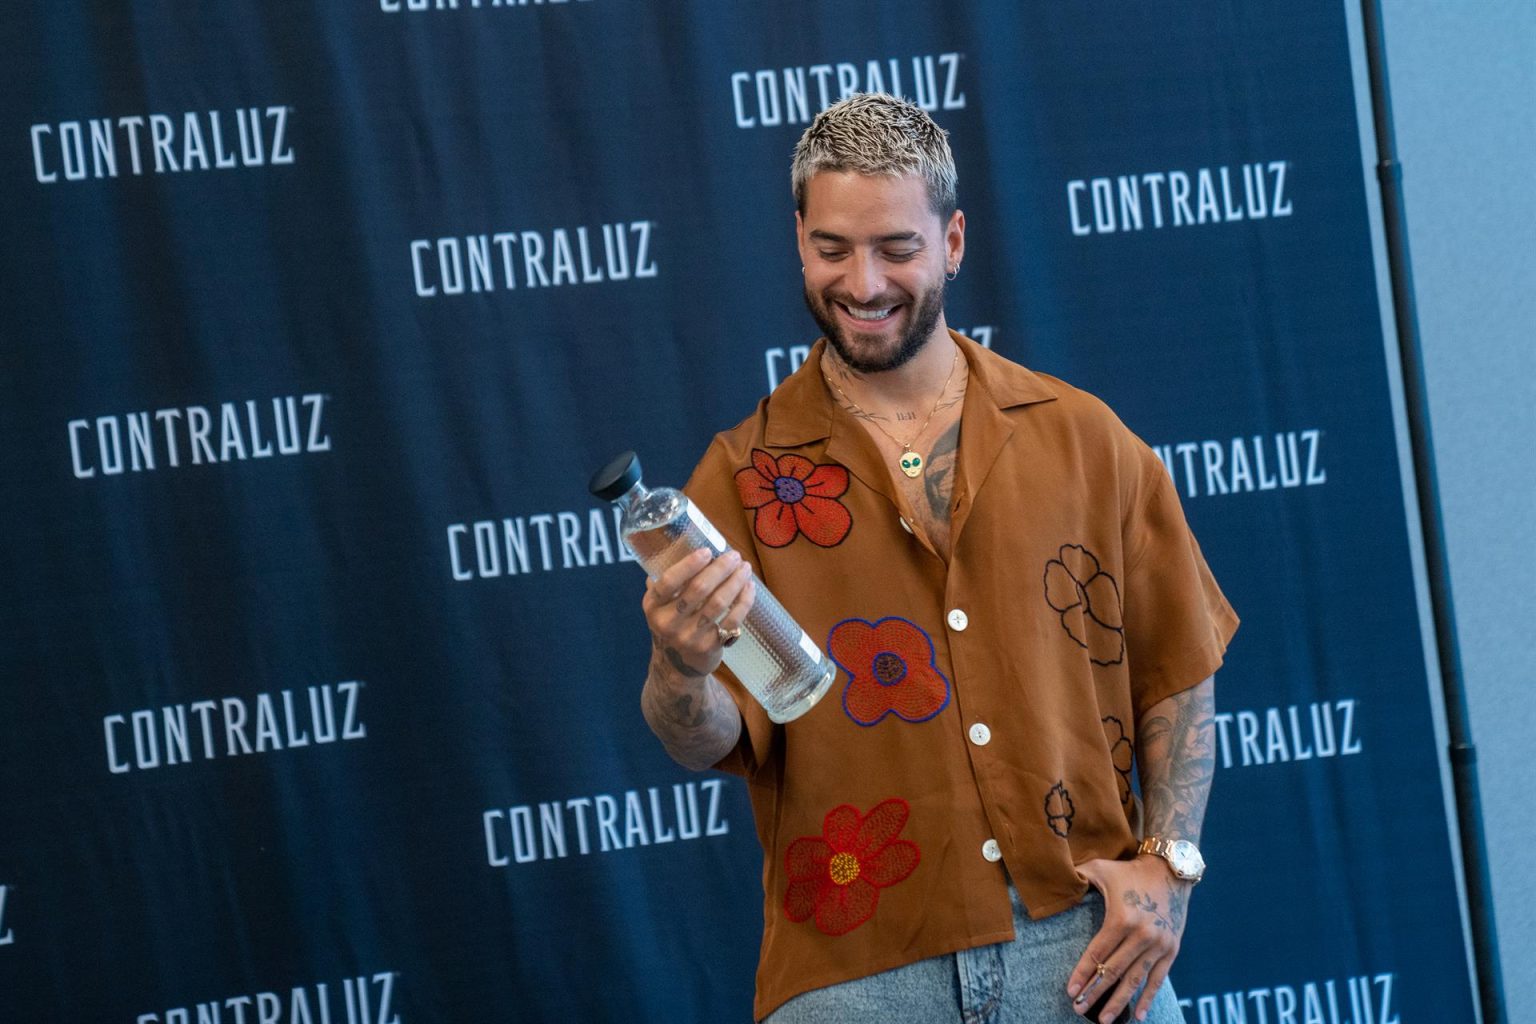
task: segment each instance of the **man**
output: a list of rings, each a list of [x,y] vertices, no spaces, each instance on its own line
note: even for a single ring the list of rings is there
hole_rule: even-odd
[[[765,923],[754,1016],[774,1021],[1070,1021],[1079,1013],[1109,1023],[1126,1010],[1159,1024],[1182,1019],[1166,976],[1178,951],[1190,889],[1204,868],[1195,849],[1213,769],[1213,676],[1237,623],[1186,528],[1175,489],[1156,457],[1097,400],[1055,379],[1028,371],[947,330],[943,284],[961,270],[966,218],[956,207],[954,163],[943,131],[911,103],[865,93],[821,112],[798,143],[792,170],[806,301],[824,335],[805,363],[736,428],[716,437],[686,489],[733,548],[715,559],[700,551],[648,583],[643,605],[655,646],[641,702],[648,723],[677,761],[692,768],[719,767],[746,777],[764,853]],[[839,666],[833,690],[804,717],[777,727],[719,664],[754,599],[753,570]]]

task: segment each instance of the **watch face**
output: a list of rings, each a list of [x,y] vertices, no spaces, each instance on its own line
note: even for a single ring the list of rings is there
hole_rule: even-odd
[[[1176,874],[1184,878],[1197,878],[1204,872],[1205,864],[1197,848],[1191,843],[1185,840],[1178,840],[1171,844],[1168,853],[1168,859]]]

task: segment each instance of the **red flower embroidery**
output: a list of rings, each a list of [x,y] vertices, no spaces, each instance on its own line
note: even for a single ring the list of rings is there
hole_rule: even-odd
[[[816,927],[826,935],[844,935],[872,917],[878,901],[879,890],[905,880],[917,867],[921,856],[916,843],[896,838],[907,821],[910,806],[903,800],[894,797],[878,804],[864,817],[853,806],[843,805],[832,809],[824,819],[823,836],[796,838],[786,850],[785,861],[789,884],[783,908],[790,921],[802,922],[814,916]]]
[[[845,711],[858,725],[873,726],[890,713],[910,722],[921,722],[933,717],[947,705],[950,693],[948,680],[936,667],[934,646],[928,634],[914,623],[899,617],[885,617],[873,623],[857,618],[844,620],[834,627],[828,638],[828,652],[836,664],[851,676],[842,697]]]
[[[817,546],[828,547],[842,543],[852,526],[851,516],[846,507],[836,499],[847,491],[849,480],[847,469],[837,464],[816,464],[800,455],[786,454],[777,458],[759,448],[752,451],[753,467],[737,471],[735,481],[745,507],[755,510],[754,530],[759,541],[773,548],[785,547],[802,533]]]

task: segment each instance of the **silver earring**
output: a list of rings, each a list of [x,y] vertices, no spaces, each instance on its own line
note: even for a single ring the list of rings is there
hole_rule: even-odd
[[[945,276],[947,281],[954,281],[958,276],[959,268],[959,264],[955,264],[952,269],[948,270]]]

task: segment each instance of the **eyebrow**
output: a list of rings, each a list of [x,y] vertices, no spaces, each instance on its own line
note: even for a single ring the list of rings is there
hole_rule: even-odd
[[[923,241],[921,233],[914,231],[907,231],[887,234],[875,237],[873,241],[878,244],[905,241]],[[817,228],[809,233],[810,239],[840,243],[849,243],[849,239],[843,236]]]

